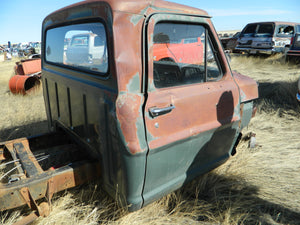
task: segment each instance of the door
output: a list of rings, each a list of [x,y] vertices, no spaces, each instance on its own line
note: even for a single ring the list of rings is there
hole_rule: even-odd
[[[156,14],[149,21],[147,29],[148,46],[146,51],[148,64],[147,97],[144,113],[149,150],[147,158],[146,176],[143,196],[146,204],[153,200],[178,188],[184,183],[198,175],[211,169],[227,159],[237,136],[238,123],[240,119],[239,110],[239,90],[231,75],[222,63],[217,44],[212,37],[207,20],[203,18],[193,18],[193,23],[182,21],[191,21],[191,17],[170,15],[166,17]],[[187,59],[182,58],[176,52],[169,48],[168,57],[156,57],[157,45],[168,46],[180,43],[182,46],[186,45],[182,51],[189,54],[183,54]],[[197,48],[190,43],[197,43]],[[157,60],[159,58],[164,60]]]

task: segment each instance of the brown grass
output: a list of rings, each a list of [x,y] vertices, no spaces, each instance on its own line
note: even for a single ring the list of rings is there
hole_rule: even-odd
[[[13,95],[9,90],[9,85],[8,87],[9,80],[14,74],[14,69],[15,63],[19,59],[15,59],[11,61],[0,62],[0,104],[1,108],[0,131],[0,141],[8,140],[13,138],[32,135],[47,131],[46,115],[42,93],[42,88],[40,88],[33,93],[24,96],[22,95]]]
[[[200,177],[184,187],[170,194],[138,211],[130,213],[118,206],[116,202],[106,195],[101,188],[101,182],[95,182],[55,195],[51,215],[46,218],[39,218],[34,224],[229,224],[300,224],[300,120],[300,107],[295,99],[296,89],[296,82],[300,74],[300,65],[284,64],[281,55],[268,58],[258,58],[242,56],[233,56],[231,63],[232,69],[256,79],[260,85],[259,89],[261,98],[257,103],[259,110],[243,133],[252,132],[256,133],[257,146],[249,150],[247,141],[242,141],[238,147],[237,154],[226,163],[213,171]],[[34,133],[24,128],[25,125],[35,124],[45,120],[45,111],[41,92],[28,96],[14,96],[7,92],[8,88],[3,87],[8,80],[11,63],[5,62],[0,64],[1,68],[6,67],[7,73],[3,73],[4,69],[0,70],[0,98],[2,109],[2,115],[0,125],[0,134],[3,135],[3,131],[20,126],[24,129],[24,133]],[[5,224],[9,224],[21,215],[28,213],[26,209],[17,211],[0,214],[0,221]],[[46,127],[42,126],[33,132],[41,132]],[[6,132],[0,139],[4,139],[9,136]],[[36,107],[27,107],[30,102]],[[14,116],[5,114],[14,112]],[[21,135],[11,134],[10,137]]]

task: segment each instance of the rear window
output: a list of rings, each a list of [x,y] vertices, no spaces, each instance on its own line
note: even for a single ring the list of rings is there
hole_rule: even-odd
[[[106,33],[104,25],[98,21],[94,23],[87,23],[56,27],[46,31],[45,46],[45,60],[49,63],[56,64],[62,66],[72,67],[80,70],[102,74],[107,73],[108,69],[108,57],[107,48]]]
[[[268,36],[273,36],[274,30],[274,26],[271,24],[260,24],[258,28],[257,34],[255,35],[259,36],[263,36],[267,37]]]

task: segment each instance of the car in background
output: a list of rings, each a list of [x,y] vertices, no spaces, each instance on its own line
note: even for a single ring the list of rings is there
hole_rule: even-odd
[[[155,61],[169,61],[179,63],[199,64],[203,63],[203,44],[200,37],[195,37],[178,40],[171,42],[168,39],[167,35],[163,35],[162,33],[158,33],[154,38],[153,53]]]
[[[96,71],[107,71],[107,53],[105,45],[106,38],[103,34],[85,33],[80,33],[73,36],[66,50],[66,54],[65,63],[68,65],[78,64],[82,66],[90,68]],[[102,66],[95,66],[96,63]]]
[[[286,47],[290,45],[291,39],[295,34],[295,33],[299,32],[299,27],[300,23],[286,22],[260,22],[256,23],[251,23],[246,25],[237,41],[238,43],[235,49],[242,52],[249,54],[264,54],[271,55],[277,53],[284,53],[286,48]]]
[[[226,37],[220,38],[222,44],[224,49],[227,50],[229,50],[231,52],[235,52],[235,48],[237,44],[237,41],[241,33],[242,32],[236,32],[233,36],[229,37]]]
[[[286,50],[285,57],[286,61],[295,60],[296,63],[299,63],[300,61],[300,33],[298,33],[296,33],[294,37],[292,37],[290,46],[287,51]],[[299,32],[300,32],[300,24],[299,26]]]

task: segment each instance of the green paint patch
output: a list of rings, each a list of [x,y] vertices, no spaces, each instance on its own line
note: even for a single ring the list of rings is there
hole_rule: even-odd
[[[140,78],[139,73],[136,73],[136,76],[135,74],[127,85],[127,89],[129,93],[135,93],[140,91]]]

